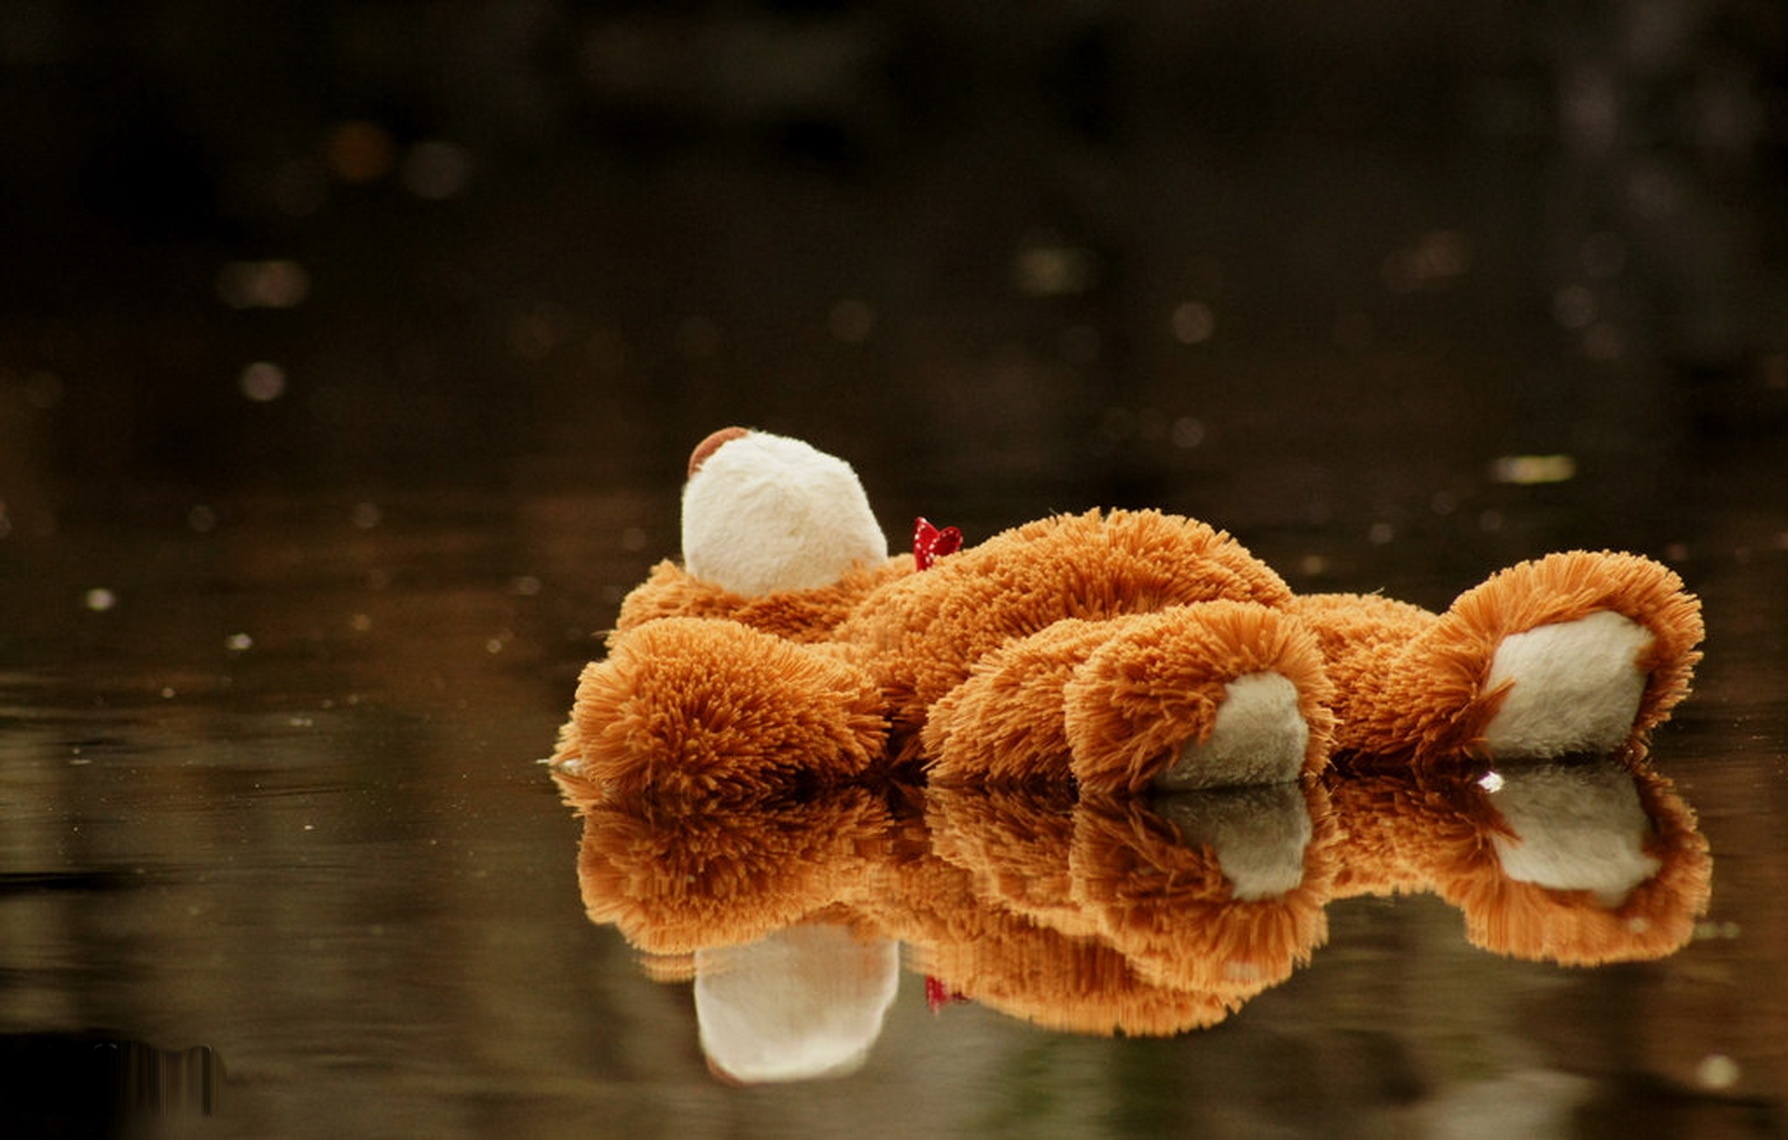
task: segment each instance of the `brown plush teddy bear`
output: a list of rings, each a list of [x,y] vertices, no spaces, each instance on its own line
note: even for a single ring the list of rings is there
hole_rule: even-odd
[[[612,793],[723,797],[842,782],[914,765],[941,787],[1073,781],[1086,794],[1282,783],[1318,773],[1338,749],[1401,757],[1414,766],[1465,755],[1507,760],[1616,749],[1644,738],[1686,694],[1702,633],[1698,602],[1668,568],[1632,554],[1569,552],[1517,564],[1467,591],[1440,615],[1372,594],[1298,595],[1232,537],[1196,520],[1150,511],[1095,512],[1036,520],[966,549],[920,520],[913,558],[893,558],[850,466],[797,440],[730,427],[695,448],[683,497],[683,565],[663,561],[625,600],[605,658],[586,667],[551,763]]]

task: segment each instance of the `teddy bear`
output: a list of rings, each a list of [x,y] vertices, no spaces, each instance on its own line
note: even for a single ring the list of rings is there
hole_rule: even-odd
[[[711,434],[692,451],[682,498],[682,562],[661,561],[624,600],[604,658],[586,666],[550,763],[614,793],[730,798],[913,773],[939,786],[998,787],[1057,781],[1094,796],[1273,784],[1312,779],[1340,752],[1395,756],[1415,768],[1467,756],[1495,761],[1611,751],[1643,741],[1687,693],[1703,632],[1698,601],[1666,566],[1635,554],[1577,551],[1552,554],[1499,571],[1437,613],[1374,594],[1298,594],[1232,536],[1201,521],[1152,510],[1093,511],[1034,520],[971,546],[919,519],[913,557],[892,557],[861,482],[847,463],[794,438],[734,427]]]

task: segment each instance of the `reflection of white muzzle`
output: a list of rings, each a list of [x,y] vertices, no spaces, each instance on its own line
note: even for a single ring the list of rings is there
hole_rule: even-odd
[[[850,465],[799,440],[753,431],[727,441],[703,459],[685,486],[682,505],[682,549],[686,570],[696,578],[749,597],[784,590],[811,589],[835,583],[857,563],[874,568],[887,560],[887,545],[858,478]]]
[[[747,945],[697,950],[694,998],[702,1048],[714,1068],[745,1084],[849,1075],[863,1064],[881,1031],[883,1019],[897,992],[900,966],[897,941],[885,939],[863,941],[841,926],[816,924],[794,926]]]

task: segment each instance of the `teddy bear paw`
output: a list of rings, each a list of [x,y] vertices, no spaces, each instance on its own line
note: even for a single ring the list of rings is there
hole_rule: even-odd
[[[1212,602],[1129,619],[1122,633],[1094,650],[1064,689],[1064,720],[1073,773],[1084,792],[1132,794],[1149,789],[1177,791],[1288,782],[1313,773],[1326,761],[1333,724],[1325,705],[1331,692],[1316,639],[1295,618],[1270,608],[1244,603]]]
[[[1154,777],[1154,787],[1164,791],[1187,791],[1219,785],[1279,784],[1296,780],[1303,769],[1311,731],[1301,712],[1298,690],[1291,680],[1277,672],[1257,672],[1240,676],[1226,684],[1207,738],[1190,740],[1180,747],[1173,760]]]
[[[1491,694],[1507,686],[1502,702],[1484,729],[1483,744],[1490,755],[1500,758],[1535,758],[1556,756],[1577,751],[1606,751],[1620,746],[1631,734],[1648,679],[1638,664],[1655,639],[1648,628],[1616,612],[1603,610],[1575,620],[1548,624],[1504,637],[1497,646],[1483,689]]]

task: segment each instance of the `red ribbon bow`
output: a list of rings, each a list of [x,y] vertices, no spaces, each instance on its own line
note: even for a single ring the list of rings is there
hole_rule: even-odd
[[[962,547],[962,535],[960,529],[954,526],[938,528],[921,516],[915,520],[913,542],[914,556],[917,570],[928,569],[936,559],[955,552]]]

